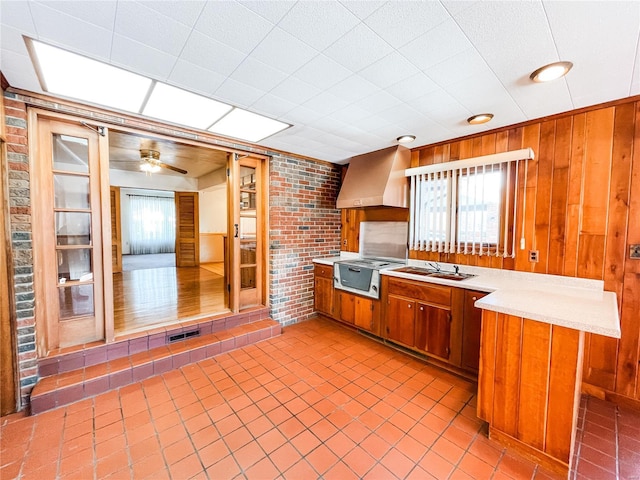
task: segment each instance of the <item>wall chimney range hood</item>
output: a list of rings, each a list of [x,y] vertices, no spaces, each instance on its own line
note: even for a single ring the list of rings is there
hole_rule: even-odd
[[[337,199],[337,208],[354,208],[372,206],[389,206],[407,208],[409,184],[404,171],[410,167],[410,150],[405,147],[399,145],[350,158],[349,166]]]

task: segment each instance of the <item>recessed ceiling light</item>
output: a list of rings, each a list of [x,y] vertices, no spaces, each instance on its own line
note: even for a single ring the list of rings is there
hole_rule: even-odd
[[[565,61],[561,61],[546,65],[537,69],[529,77],[535,82],[548,82],[559,78],[567,74],[573,66],[572,62]]]
[[[35,56],[34,63],[37,67],[43,90],[47,92],[92,103],[132,112],[138,112],[141,107],[152,82],[150,79],[104,63],[45,44],[31,39],[32,51]]]
[[[251,142],[258,142],[270,136],[291,126],[291,125],[275,120],[244,110],[235,108],[207,130],[215,133],[232,137]]]
[[[473,125],[478,124],[483,124],[488,122],[492,119],[494,115],[490,113],[482,113],[484,114],[479,114],[469,117],[467,120],[468,123]]]
[[[399,143],[410,143],[412,142],[417,138],[413,135],[403,135],[399,137],[398,136],[397,141]]]
[[[162,83],[156,83],[142,114],[148,116],[153,117],[173,123],[185,125],[204,130],[233,108],[232,106]]]

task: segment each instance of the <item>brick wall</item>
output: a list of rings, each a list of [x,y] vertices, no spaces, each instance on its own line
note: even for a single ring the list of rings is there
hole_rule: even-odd
[[[285,325],[308,319],[313,313],[313,258],[339,254],[341,220],[340,211],[335,208],[340,181],[340,166],[279,156],[274,156],[270,163],[270,197],[269,201],[270,247],[269,264],[271,317]]]
[[[10,230],[12,243],[13,271],[17,327],[18,377],[20,385],[20,405],[28,405],[28,397],[37,379],[37,371],[35,333],[32,234],[30,188],[26,104],[16,100],[13,94],[5,92],[5,117],[7,128],[7,160]]]

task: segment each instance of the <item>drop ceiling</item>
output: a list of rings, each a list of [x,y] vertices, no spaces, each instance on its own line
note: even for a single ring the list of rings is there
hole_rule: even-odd
[[[42,92],[22,37],[27,36],[205,96],[294,125],[290,128],[258,143],[262,146],[334,162],[343,162],[349,157],[393,145],[399,135],[412,134],[417,137],[411,148],[591,105],[640,94],[640,1],[613,2],[515,1],[486,2],[458,1],[140,1],[0,1],[1,50],[0,69],[12,87]],[[573,61],[575,67],[565,78],[546,84],[533,84],[528,75],[539,66],[559,60]],[[486,112],[496,115],[489,124],[470,126],[465,120],[473,114]]]

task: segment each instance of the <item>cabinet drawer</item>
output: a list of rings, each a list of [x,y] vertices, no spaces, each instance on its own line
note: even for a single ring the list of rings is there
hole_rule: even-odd
[[[333,279],[333,266],[324,265],[320,264],[315,264],[315,275],[321,277]]]
[[[452,288],[445,286],[421,283],[394,278],[389,278],[388,286],[389,294],[394,294],[448,307],[451,307],[451,294]]]

